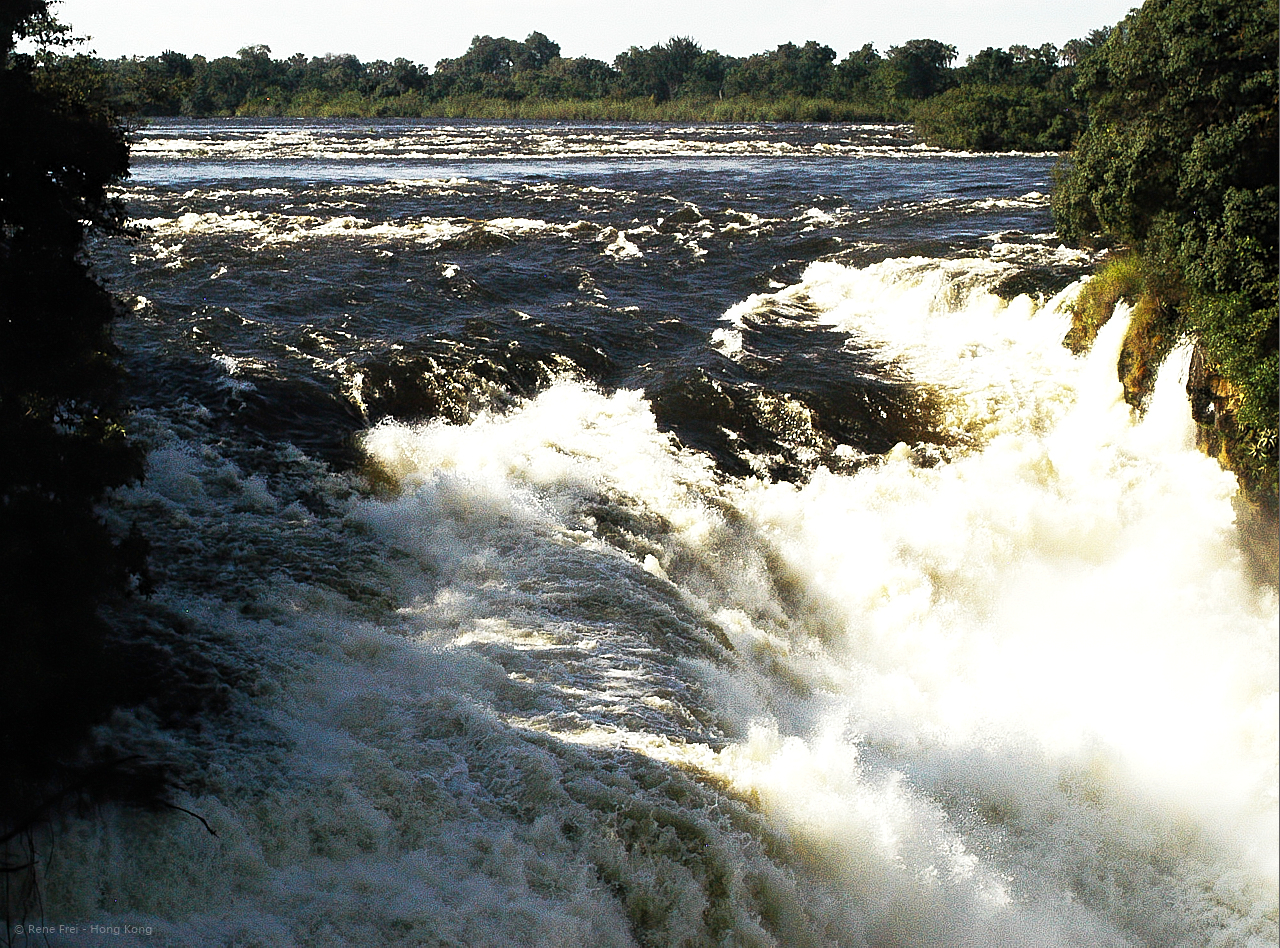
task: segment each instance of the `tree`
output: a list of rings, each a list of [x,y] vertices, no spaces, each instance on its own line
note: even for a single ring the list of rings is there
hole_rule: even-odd
[[[932,144],[954,149],[973,151],[1056,151],[1068,149],[1078,129],[1075,117],[1063,99],[1034,86],[1009,84],[994,85],[969,83],[956,87],[916,105],[911,113],[918,134]]]
[[[762,96],[778,97],[796,95],[812,97],[828,92],[835,75],[834,61],[835,51],[810,39],[802,48],[790,43],[782,44],[773,51],[749,57],[737,65],[729,74],[726,85],[730,94],[743,93]]]
[[[1050,43],[1035,49],[1019,45],[1011,46],[1008,51],[994,48],[988,48],[969,58],[965,67],[957,71],[960,85],[1015,85],[1021,87],[1044,88],[1059,69],[1059,50]]]
[[[609,94],[617,79],[617,73],[603,61],[585,57],[567,59],[556,57],[543,69],[526,71],[517,75],[516,84],[525,95],[552,98],[563,98],[584,100],[605,98]]]
[[[893,93],[900,99],[918,100],[928,98],[945,90],[952,82],[949,66],[957,54],[956,48],[930,39],[910,40],[902,46],[890,48],[887,58]]]
[[[194,66],[190,58],[184,54],[171,50],[164,50],[159,57],[159,70],[167,79],[184,79],[191,78],[194,73]]]
[[[187,104],[193,114],[233,114],[251,93],[251,82],[245,71],[243,60],[229,57],[220,57],[203,63],[196,73],[196,80]]]
[[[122,128],[102,108],[79,97],[66,72],[42,70],[33,57],[14,53],[16,39],[49,27],[45,0],[4,0],[0,17],[0,445],[0,650],[6,673],[0,693],[0,751],[6,777],[0,785],[0,828],[87,733],[112,700],[110,676],[103,674],[105,628],[98,607],[128,589],[128,573],[141,571],[140,545],[115,543],[94,511],[108,491],[141,476],[141,453],[127,441],[120,420],[121,372],[109,331],[116,311],[113,299],[94,278],[85,262],[84,243],[88,230],[118,231],[123,211],[108,189],[128,172],[128,152]]]
[[[327,93],[335,95],[356,88],[365,75],[365,65],[353,54],[328,54],[323,57],[313,58],[308,65],[306,87],[319,89]],[[254,94],[262,91],[271,75],[271,71],[254,72],[263,78],[255,83]]]
[[[1013,80],[1019,85],[1037,88],[1044,88],[1059,68],[1060,52],[1054,45],[1046,43],[1037,48],[1020,45],[1010,46],[1009,51],[1014,61]]]
[[[915,105],[911,113],[918,134],[931,143],[950,148],[981,151],[1008,150],[1040,151],[1069,149],[1078,131],[1079,120],[1061,83],[1057,82],[1059,51],[1050,43],[1036,49],[1016,45],[1007,50],[988,48],[975,55],[955,74],[959,84]]]
[[[851,51],[845,59],[835,66],[835,74],[833,78],[833,90],[841,98],[864,102],[870,102],[875,98],[876,78],[885,61],[869,42],[858,50]]]
[[[1112,30],[1110,26],[1093,30],[1085,37],[1071,40],[1065,44],[1060,52],[1060,58],[1063,63],[1069,66],[1074,66],[1081,63],[1103,47]]]
[[[560,57],[560,46],[541,33],[535,31],[528,36],[522,45],[515,53],[515,71],[541,70],[550,64],[554,60]]]
[[[462,56],[452,60],[442,60],[437,68],[443,71],[469,77],[491,77],[508,78],[515,72],[517,60],[521,57],[523,51],[521,43],[505,37],[493,37],[486,34],[474,36],[468,49]]]
[[[705,61],[701,47],[689,37],[673,37],[664,46],[653,46],[646,50],[634,46],[615,58],[615,66],[621,75],[624,90],[631,95],[649,96],[657,102],[664,102],[677,96],[688,78],[699,78],[695,67]]]
[[[1198,340],[1206,356],[1236,390],[1235,419],[1238,449],[1253,460],[1254,477],[1274,495],[1277,416],[1277,162],[1277,6],[1275,0],[1149,0],[1109,34],[1097,53],[1077,64],[1076,96],[1088,107],[1088,125],[1069,161],[1060,169],[1053,210],[1061,233],[1074,240],[1106,238],[1129,245],[1178,288],[1177,328]]]
[[[961,85],[998,85],[1012,82],[1015,74],[1015,59],[1013,54],[1002,49],[988,47],[977,54],[968,58],[966,66],[959,70],[958,78]]]
[[[460,58],[438,62],[434,83],[439,94],[467,94],[509,98],[516,94],[512,79],[516,71],[516,63],[525,53],[523,43],[504,37],[474,36],[468,50]]]
[[[380,60],[367,64],[365,71],[366,78],[372,85],[372,93],[375,98],[388,98],[422,90],[426,83],[426,71],[416,64],[404,58],[398,58],[390,63]]]

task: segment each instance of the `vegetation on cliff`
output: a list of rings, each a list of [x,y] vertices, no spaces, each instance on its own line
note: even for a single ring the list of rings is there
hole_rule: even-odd
[[[1149,0],[1115,28],[1097,53],[1081,64],[1073,95],[1087,107],[1087,123],[1073,151],[1060,170],[1053,206],[1059,229],[1068,238],[1084,242],[1111,241],[1132,248],[1134,257],[1117,265],[1137,275],[1127,294],[1156,316],[1134,321],[1132,349],[1147,352],[1140,376],[1167,346],[1137,339],[1144,331],[1165,341],[1190,336],[1199,348],[1200,378],[1191,383],[1203,444],[1243,478],[1247,489],[1274,509],[1276,500],[1277,442],[1277,221],[1280,210],[1277,203],[1277,5],[1275,0]]]

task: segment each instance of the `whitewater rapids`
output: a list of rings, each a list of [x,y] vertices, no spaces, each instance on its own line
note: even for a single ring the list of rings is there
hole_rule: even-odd
[[[153,935],[112,935],[110,945],[821,946],[1267,946],[1277,942],[1277,592],[1250,582],[1233,526],[1234,479],[1192,448],[1180,351],[1164,367],[1144,417],[1125,406],[1114,370],[1127,315],[1113,317],[1084,359],[1061,348],[1071,288],[1053,299],[1000,299],[990,289],[1003,271],[992,261],[900,258],[860,267],[813,263],[799,282],[731,308],[707,345],[743,358],[765,313],[800,307],[937,394],[952,449],[905,444],[849,473],[820,467],[800,483],[727,476],[659,427],[644,393],[564,378],[532,397],[464,423],[380,423],[364,433],[362,448],[384,489],[371,494],[286,446],[278,465],[330,504],[324,517],[226,459],[199,431],[144,412],[138,423],[152,446],[147,481],[116,499],[119,517],[146,512],[182,546],[209,556],[263,534],[295,558],[326,558],[341,580],[265,579],[242,591],[245,603],[176,582],[159,592],[243,675],[232,699],[235,724],[177,736],[140,717],[119,716],[110,726],[126,743],[192,765],[202,775],[179,801],[218,833],[183,815],[111,811],[58,828],[40,872],[47,921],[152,927]]]

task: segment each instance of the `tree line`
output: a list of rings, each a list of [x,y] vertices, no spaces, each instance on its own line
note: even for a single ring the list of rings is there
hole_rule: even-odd
[[[209,58],[166,50],[157,56],[102,59],[86,56],[50,56],[44,65],[98,91],[119,114],[137,116],[475,117],[494,118],[915,121],[925,139],[950,148],[1059,150],[1067,148],[1081,127],[1082,113],[1071,92],[1076,70],[1105,40],[1108,30],[1099,30],[1063,46],[989,48],[956,66],[956,47],[931,39],[910,40],[881,54],[869,43],[839,59],[831,47],[812,40],[744,57],[727,56],[683,36],[646,48],[632,46],[608,62],[588,57],[563,57],[559,45],[538,31],[521,40],[478,35],[460,57],[438,61],[433,70],[403,58],[363,62],[352,54],[275,59],[266,45],[246,46],[233,57]]]

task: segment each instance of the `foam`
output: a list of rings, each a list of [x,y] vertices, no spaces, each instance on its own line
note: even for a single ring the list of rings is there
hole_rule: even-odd
[[[1086,360],[1061,351],[1064,300],[1001,302],[985,288],[1005,271],[995,264],[910,261],[853,271],[815,264],[796,288],[823,321],[877,344],[918,378],[958,392],[953,423],[982,435],[982,448],[933,469],[916,468],[910,452],[893,452],[878,465],[850,478],[820,471],[804,486],[749,481],[719,489],[699,480],[692,495],[657,488],[689,458],[637,463],[625,447],[649,425],[606,426],[618,441],[585,449],[603,424],[581,388],[567,382],[501,423],[505,431],[432,429],[429,455],[370,446],[404,473],[458,464],[464,442],[484,455],[462,465],[490,482],[498,457],[503,477],[537,489],[537,508],[561,510],[566,485],[609,484],[681,527],[661,535],[655,565],[709,614],[732,643],[741,664],[707,669],[735,744],[713,757],[605,728],[575,741],[610,742],[707,772],[757,800],[848,890],[859,893],[858,917],[921,944],[1115,944],[1211,930],[1217,921],[1163,906],[1193,903],[1205,880],[1256,894],[1231,927],[1265,933],[1273,901],[1257,896],[1275,876],[1275,672],[1251,656],[1275,654],[1275,594],[1248,583],[1231,528],[1234,479],[1186,447],[1189,416],[1157,408],[1142,422],[1122,402],[1114,368],[1126,315],[1113,319]],[[1152,877],[1146,894],[1068,893],[1073,872],[1105,874],[1109,862],[1141,875],[1172,858],[1176,871]],[[786,605],[770,590],[778,580],[803,592]],[[714,510],[726,503],[744,525],[732,531]],[[632,399],[629,423],[645,420]]]
[[[1045,785],[1079,767],[1108,816],[1140,835],[1167,819],[1163,834],[1188,819],[1224,878],[1242,860],[1263,884],[1275,880],[1276,675],[1272,662],[1258,659],[1275,654],[1275,594],[1247,581],[1232,527],[1234,479],[1191,448],[1189,411],[1179,381],[1187,351],[1173,354],[1146,419],[1137,420],[1123,403],[1114,367],[1126,323],[1123,312],[1105,327],[1088,359],[1064,359],[1056,348],[1061,300],[1004,304],[955,276],[991,265],[892,262],[858,271],[815,264],[791,293],[804,295],[820,319],[875,344],[919,378],[935,377],[957,393],[952,422],[984,435],[984,449],[930,470],[914,467],[910,452],[892,452],[878,467],[848,478],[821,473],[805,485],[750,486],[736,503],[813,599],[812,625],[827,630],[829,656],[846,655],[841,705],[849,728],[914,772],[933,771],[950,755],[973,762],[981,784],[984,756],[1005,743]],[[1091,819],[1090,813],[1058,814],[1054,820]],[[802,793],[788,784],[788,802]]]
[[[458,127],[431,122],[395,124],[393,132],[364,135],[334,135],[322,127],[297,126],[288,130],[267,124],[242,126],[231,132],[166,121],[137,130],[131,144],[132,153],[142,161],[190,161],[251,162],[271,160],[361,162],[386,164],[393,175],[408,172],[415,162],[451,162],[477,159],[505,161],[515,159],[569,160],[583,158],[729,158],[866,157],[891,159],[986,158],[978,153],[949,151],[911,143],[908,126],[818,126],[821,133],[844,132],[841,137],[800,143],[773,137],[768,125],[708,126],[571,126],[548,131],[538,126],[513,123],[476,123]]]
[[[1233,478],[1189,448],[1174,359],[1144,420],[1123,405],[1113,367],[1127,316],[1118,313],[1085,359],[1061,349],[1066,294],[1004,301],[990,291],[1011,269],[1001,261],[910,258],[859,269],[815,263],[797,285],[748,299],[728,313],[725,346],[766,308],[807,315],[939,393],[969,447],[926,469],[907,445],[847,476],[819,469],[801,485],[729,478],[659,428],[642,391],[603,392],[566,378],[506,413],[483,412],[467,425],[380,423],[363,445],[393,490],[369,497],[296,453],[283,452],[270,479],[242,471],[194,421],[151,420],[149,479],[118,496],[117,515],[149,510],[169,551],[200,551],[162,557],[160,603],[186,616],[243,675],[235,732],[167,738],[209,775],[182,804],[210,820],[218,841],[186,816],[118,814],[66,826],[44,880],[51,916],[73,919],[142,917],[158,927],[148,944],[301,943],[612,945],[651,943],[1006,945],[1268,944],[1276,937],[1276,593],[1249,583],[1232,531]],[[152,722],[120,719],[111,726],[141,743],[163,739]]]
[[[222,236],[246,239],[254,250],[276,245],[319,241],[406,242],[433,249],[480,235],[515,240],[546,238],[576,239],[584,235],[614,240],[602,250],[606,255],[622,258],[641,255],[640,249],[625,236],[636,231],[620,233],[583,221],[555,224],[536,219],[503,217],[486,220],[463,218],[424,218],[381,223],[349,214],[329,217],[248,211],[188,213],[175,218],[150,218],[135,220],[134,225],[155,235],[149,246],[149,254],[171,269],[188,265],[183,242],[174,242],[175,238]],[[227,273],[224,267],[210,278],[215,279]]]

